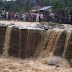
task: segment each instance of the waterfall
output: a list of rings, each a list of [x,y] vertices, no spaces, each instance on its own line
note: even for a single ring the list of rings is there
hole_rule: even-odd
[[[60,28],[57,32],[55,29],[50,29],[52,30],[48,30],[42,34],[44,35],[41,37],[41,40],[38,45],[36,51],[34,55],[34,57],[38,57],[36,56],[40,57],[44,57],[53,56],[53,52],[55,51],[57,43],[61,35],[64,30],[60,30]]]
[[[54,55],[53,54],[53,51],[55,43],[57,36],[58,32],[54,30],[51,30],[51,35],[50,33],[49,41],[47,45],[45,56],[45,57],[50,56]]]
[[[6,31],[5,40],[4,42],[4,46],[3,51],[4,49],[3,53],[3,57],[8,57],[8,52],[10,40],[11,33],[12,27],[8,27]]]
[[[34,58],[38,57],[42,58],[40,57],[44,58],[50,56],[58,56],[69,59],[69,60],[72,59],[72,48],[71,50],[72,44],[72,39],[71,37],[72,33],[72,29],[61,29],[57,28],[46,30],[42,30],[26,29],[22,29],[10,27],[6,28],[8,29],[2,30],[0,32],[1,32],[0,34],[2,35],[1,38],[3,35],[3,39],[0,40],[0,44],[2,48],[1,47],[2,51],[1,53],[4,54],[1,56],[6,57],[11,56],[25,58],[34,57]]]
[[[52,30],[46,30],[48,31],[43,31],[42,35],[43,34],[42,36],[41,34],[41,40],[38,45],[36,51],[34,55],[34,57],[41,56],[39,57],[44,57],[45,50],[44,52],[45,48],[46,49],[49,39],[51,31]]]
[[[55,51],[57,43],[63,31],[64,30],[56,32],[58,33],[56,39],[55,44],[53,49],[53,53]]]
[[[68,32],[67,30],[66,37],[64,49],[63,55],[62,55],[64,59],[65,57],[66,50],[68,46],[68,45],[71,35],[71,31],[69,30]]]
[[[55,56],[61,56],[61,58],[64,51],[64,47],[66,38],[66,30],[63,30],[57,42],[55,49],[53,53]]]

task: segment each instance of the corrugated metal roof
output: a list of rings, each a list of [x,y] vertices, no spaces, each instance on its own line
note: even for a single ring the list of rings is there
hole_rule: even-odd
[[[47,10],[53,6],[47,6],[45,7],[44,7],[38,10]]]

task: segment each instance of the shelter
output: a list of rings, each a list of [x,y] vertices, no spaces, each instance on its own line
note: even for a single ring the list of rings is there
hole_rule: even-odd
[[[37,5],[31,8],[33,9],[31,10],[32,12],[39,11],[39,9],[43,8],[45,6],[41,6]]]
[[[52,6],[48,6],[44,7],[38,10],[41,11],[47,11],[52,12]]]

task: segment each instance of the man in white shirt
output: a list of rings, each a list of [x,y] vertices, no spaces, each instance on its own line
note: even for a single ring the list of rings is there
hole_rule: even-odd
[[[39,22],[39,13],[37,13],[36,16],[36,22]]]

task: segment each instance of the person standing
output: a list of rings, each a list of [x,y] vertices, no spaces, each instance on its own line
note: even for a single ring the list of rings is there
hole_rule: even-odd
[[[13,20],[14,20],[14,12],[10,12],[10,19]]]
[[[6,10],[2,11],[2,18],[5,19],[6,18],[6,14],[5,11]]]
[[[26,19],[26,15],[24,14],[22,14],[23,20],[25,23]]]
[[[40,20],[42,23],[43,19],[43,13],[41,13],[40,16]]]
[[[39,13],[37,13],[36,16],[36,22],[39,22]]]
[[[9,17],[9,12],[6,12],[6,18],[8,21]]]

